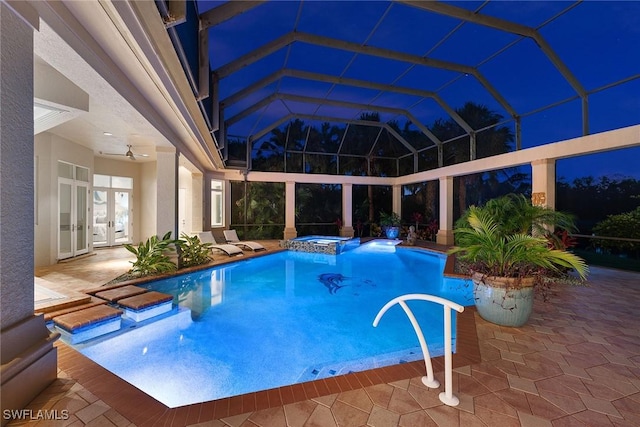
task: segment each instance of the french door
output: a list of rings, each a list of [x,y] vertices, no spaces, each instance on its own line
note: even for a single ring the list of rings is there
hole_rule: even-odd
[[[132,194],[131,190],[124,189],[102,188],[94,188],[93,195],[93,241],[94,247],[122,245],[120,244],[131,243],[132,231],[132,217],[131,213],[132,201]]]
[[[64,259],[83,254],[88,252],[88,201],[89,187],[88,183],[66,178],[58,177],[58,259]]]

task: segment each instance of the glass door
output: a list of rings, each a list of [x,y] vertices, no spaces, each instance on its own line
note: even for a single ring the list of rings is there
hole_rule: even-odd
[[[73,235],[72,228],[73,188],[73,180],[59,178],[58,187],[58,259],[65,259],[73,256]]]
[[[87,221],[88,211],[87,198],[89,189],[88,184],[65,178],[59,178],[58,184],[58,259],[63,259],[83,254],[88,252],[88,225]]]
[[[113,190],[113,204],[114,208],[113,235],[111,245],[118,245],[127,243],[131,243],[131,230],[132,226],[131,217],[132,195],[130,190]]]
[[[75,227],[72,226],[75,236],[74,255],[80,255],[88,252],[88,195],[89,191],[88,184],[76,181],[75,186],[74,208],[75,220]]]
[[[108,190],[102,189],[94,189],[93,194],[93,247],[107,246],[109,245],[108,236],[109,220],[108,215]]]
[[[131,190],[114,189],[106,188],[98,188],[93,190],[93,239],[94,247],[119,245],[127,243],[131,243],[132,229],[131,213],[132,199],[132,194]]]

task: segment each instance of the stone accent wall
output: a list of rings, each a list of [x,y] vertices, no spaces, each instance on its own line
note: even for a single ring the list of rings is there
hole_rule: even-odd
[[[307,252],[312,253],[318,253],[334,255],[338,255],[338,242],[333,243],[321,244],[315,243],[311,241],[285,240],[280,240],[280,247],[290,250],[297,251]]]

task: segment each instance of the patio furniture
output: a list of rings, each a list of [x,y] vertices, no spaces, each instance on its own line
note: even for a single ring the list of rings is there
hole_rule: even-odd
[[[197,233],[200,240],[204,243],[209,243],[212,249],[216,249],[226,253],[229,256],[234,256],[243,254],[242,250],[238,247],[234,245],[225,243],[221,243],[214,239],[213,232],[205,231]]]
[[[267,249],[263,245],[257,242],[253,241],[241,241],[238,236],[236,230],[223,230],[223,234],[226,241],[228,243],[235,245],[254,251],[261,251]]]

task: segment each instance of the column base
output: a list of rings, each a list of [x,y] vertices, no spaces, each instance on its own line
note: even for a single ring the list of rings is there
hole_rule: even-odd
[[[454,243],[454,235],[453,230],[441,230],[443,229],[439,230],[436,236],[436,243],[443,245],[453,245]]]
[[[350,226],[343,226],[340,230],[339,235],[342,237],[348,237],[353,238],[354,236],[354,228]]]
[[[295,227],[291,227],[293,228],[285,228],[284,231],[284,239],[287,240],[292,239],[297,237],[297,231]]]
[[[32,317],[1,332],[3,349],[11,349],[2,353],[2,367],[0,371],[2,393],[0,406],[2,411],[22,409],[57,378],[57,349],[52,345],[60,336],[56,333],[51,333],[46,327],[43,316]],[[2,418],[2,426],[11,420]]]

